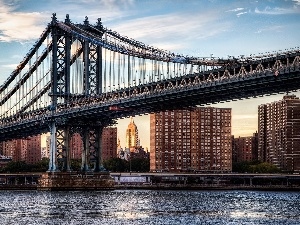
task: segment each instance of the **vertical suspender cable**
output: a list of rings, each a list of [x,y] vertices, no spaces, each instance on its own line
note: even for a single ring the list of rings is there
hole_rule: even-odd
[[[111,75],[112,65],[112,61],[111,50],[109,50],[109,91],[111,91]]]
[[[125,88],[126,81],[125,77],[126,79],[126,72],[125,74],[126,64],[126,56],[127,55],[123,54],[123,73],[122,71],[123,77],[122,75],[123,81],[123,88]]]
[[[118,84],[118,89],[120,89],[120,74],[121,62],[120,58],[121,60],[121,53],[118,53],[118,76],[117,74],[118,78],[118,82],[117,80]]]
[[[129,54],[127,58],[128,64],[127,62],[128,66],[127,64],[128,68],[127,74],[128,76],[127,82],[128,82],[127,86],[130,87],[130,82],[131,84],[130,80],[131,82],[130,72],[131,68],[130,67],[130,56]]]
[[[106,94],[106,85],[107,87],[106,80],[106,64],[107,60],[106,57],[107,53],[106,55],[107,50],[108,49],[104,48],[104,72],[103,76],[104,80],[103,78],[104,82],[104,91]]]
[[[115,69],[115,62],[116,64],[115,59],[116,57],[115,56],[116,52],[114,50],[113,52],[113,80],[112,85],[114,88],[112,89],[115,89],[115,79],[116,81],[115,76],[116,76]]]

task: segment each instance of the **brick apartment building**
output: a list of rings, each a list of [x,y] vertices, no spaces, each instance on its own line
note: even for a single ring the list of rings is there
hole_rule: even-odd
[[[155,113],[150,115],[150,170],[153,171],[205,171],[232,171],[232,156],[231,133],[231,108],[225,108],[201,107],[188,110],[178,110]]]
[[[258,134],[257,132],[253,134],[253,136],[244,137],[240,137],[236,138],[233,136],[232,145],[232,161],[235,162],[251,161],[255,161],[258,160]]]
[[[282,170],[290,172],[300,172],[300,99],[294,95],[285,95],[282,100],[266,104],[263,104],[258,107],[258,124],[259,128],[258,133],[258,154],[259,160],[272,163]]]

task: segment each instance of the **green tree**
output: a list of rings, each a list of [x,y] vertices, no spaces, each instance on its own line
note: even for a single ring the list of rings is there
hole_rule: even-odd
[[[103,163],[104,169],[105,167],[108,171],[117,172],[122,172],[129,171],[129,165],[127,161],[123,159],[117,158],[110,158],[112,159],[105,160]]]
[[[11,173],[18,172],[30,172],[31,170],[31,166],[26,163],[25,161],[13,161],[9,162],[3,169],[3,172],[13,172]]]
[[[272,164],[267,162],[264,162],[257,165],[254,165],[252,169],[254,171],[252,172],[261,173],[279,173],[280,171],[276,166]]]
[[[276,166],[270,163],[257,161],[245,161],[243,162],[235,163],[234,162],[232,171],[234,172],[245,173],[245,172],[252,173],[277,173],[282,172]]]
[[[71,159],[71,169],[74,171],[80,171],[81,169],[82,160],[80,159]]]
[[[31,167],[31,171],[36,172],[44,172],[48,170],[49,164],[49,158],[45,158],[45,157],[41,159],[42,160],[32,165],[30,165]]]
[[[132,158],[130,164],[131,162],[131,171],[140,172],[149,172],[150,168],[150,161],[149,159],[141,158]]]

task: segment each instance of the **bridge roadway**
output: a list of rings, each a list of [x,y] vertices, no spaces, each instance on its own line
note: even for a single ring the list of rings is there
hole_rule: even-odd
[[[194,106],[260,96],[298,90],[300,86],[300,68],[299,63],[297,65],[281,67],[277,69],[265,69],[261,71],[248,72],[244,74],[239,74],[226,76],[227,69],[223,68],[207,71],[202,74],[190,74],[185,76],[154,82],[96,96],[88,96],[84,97],[70,96],[73,100],[67,103],[58,105],[54,108],[50,109],[50,107],[39,109],[21,114],[12,116],[0,121],[0,141],[17,138],[25,137],[42,133],[49,131],[49,125],[53,120],[58,125],[71,125],[98,124],[102,126],[113,124],[116,119],[140,114],[144,114],[174,109],[194,107]],[[258,66],[262,62],[252,62],[242,66],[229,68],[229,73],[234,74],[233,70],[240,70],[254,66]],[[267,60],[264,64],[271,64]],[[299,51],[294,57],[300,55]],[[218,77],[217,74],[223,75]]]

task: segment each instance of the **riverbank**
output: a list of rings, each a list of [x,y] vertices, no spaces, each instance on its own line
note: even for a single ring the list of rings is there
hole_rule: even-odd
[[[194,191],[199,190],[199,191],[204,190],[236,190],[267,191],[300,191],[300,187],[298,186],[291,186],[291,187],[276,185],[277,186],[268,185],[264,186],[260,185],[250,186],[246,186],[226,185],[228,186],[222,185],[155,185],[145,184],[143,185],[116,185],[115,184],[114,189],[121,190],[196,190]]]
[[[20,174],[0,174],[0,190],[61,190],[65,191],[80,190],[101,190],[110,189],[123,190],[127,189],[154,190],[254,190],[277,191],[300,191],[300,175],[282,174],[194,174],[156,173],[95,173],[59,172],[57,173],[48,173],[32,174],[28,173]]]
[[[202,185],[153,185],[149,184],[135,185],[117,185],[117,184],[109,188],[97,187],[91,187],[87,188],[77,187],[59,188],[51,189],[44,188],[39,190],[38,185],[0,185],[0,190],[38,190],[61,191],[76,191],[80,190],[82,191],[105,190],[193,190],[197,191],[206,190],[239,190],[260,191],[300,191],[300,186],[291,186],[291,187],[276,185],[277,186],[268,185],[264,186],[260,185],[250,186],[237,186],[231,185],[233,186],[215,185],[206,185],[208,186]]]

